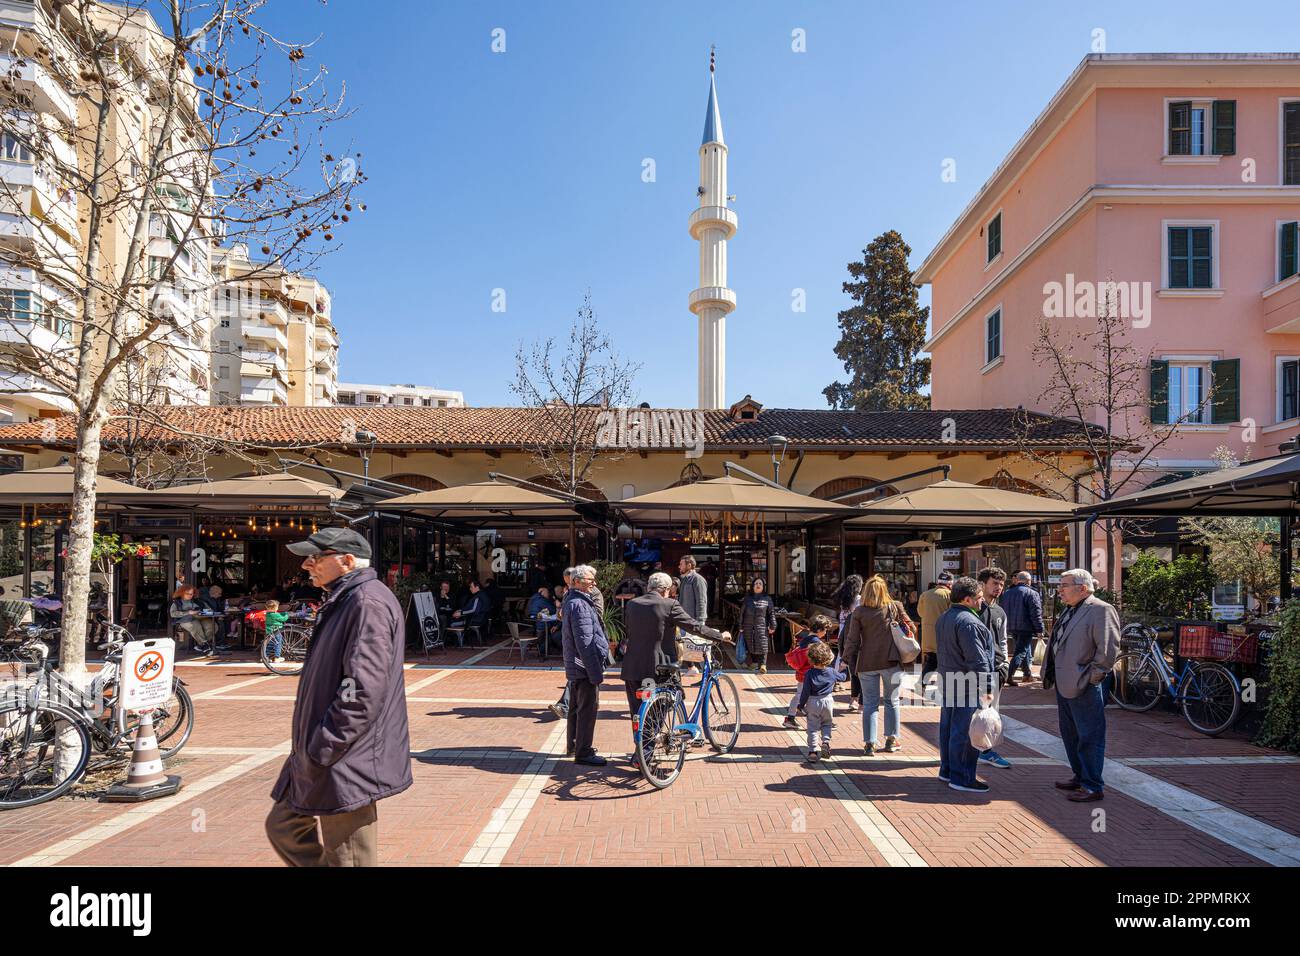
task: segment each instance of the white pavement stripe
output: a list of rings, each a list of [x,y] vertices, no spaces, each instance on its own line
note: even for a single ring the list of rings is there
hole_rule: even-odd
[[[253,685],[267,681],[277,679],[277,675],[268,675],[254,678],[253,678],[215,689],[192,695],[193,700],[207,699],[225,694],[236,689]]]
[[[441,670],[406,687],[405,691],[408,697],[415,691],[450,676],[454,672],[450,670]]]
[[[1277,866],[1300,866],[1300,838],[1136,769],[1125,758],[1107,758],[1105,768],[1106,788],[1126,795],[1256,858]],[[1006,716],[1003,720],[1004,736],[1017,743],[1059,760],[1066,760],[1061,738]]]
[[[534,754],[527,767],[501,805],[492,811],[491,818],[461,861],[460,866],[499,866],[522,826],[561,756],[566,737],[566,724],[561,722],[544,743],[542,752]]]
[[[836,765],[839,757],[818,764],[820,777],[834,796],[842,803],[853,821],[890,866],[903,867],[928,867],[927,863],[867,796],[863,794]],[[780,703],[782,714],[787,710],[789,700],[779,700],[757,675],[749,674],[748,679],[750,685],[771,701]],[[800,731],[784,730],[795,750],[801,753],[806,752],[806,735]]]
[[[487,647],[463,661],[461,666],[471,666],[488,657],[492,654],[501,649],[508,647],[510,643],[509,639]]]
[[[256,769],[277,757],[288,753],[291,741],[286,740],[277,747],[258,752],[228,767],[206,776],[194,784],[185,787],[176,795],[133,805],[109,820],[83,830],[36,853],[9,864],[16,867],[56,865],[107,840],[148,821],[161,814]]]

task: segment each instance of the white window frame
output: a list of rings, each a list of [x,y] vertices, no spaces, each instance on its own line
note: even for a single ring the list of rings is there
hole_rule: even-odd
[[[1300,355],[1277,355],[1275,359],[1275,425],[1296,420],[1300,415],[1287,419],[1283,417],[1283,366],[1285,362],[1292,361],[1300,362]]]
[[[999,302],[996,306],[988,311],[984,316],[982,327],[983,331],[982,342],[982,371],[988,371],[997,366],[1006,354],[1005,343],[1006,322],[1002,303]],[[990,357],[988,352],[989,323],[994,314],[999,316],[998,344],[999,350],[997,355]]]
[[[1207,294],[1223,291],[1220,282],[1220,235],[1221,229],[1220,220],[1195,220],[1170,219],[1161,221],[1161,260],[1162,282],[1161,292],[1177,294]],[[1170,283],[1169,240],[1169,228],[1187,228],[1189,227],[1211,227],[1212,286],[1207,289],[1192,287],[1172,287]]]
[[[1163,100],[1163,108],[1161,124],[1164,131],[1164,144],[1162,161],[1173,163],[1202,163],[1211,164],[1218,163],[1222,157],[1213,153],[1213,107],[1216,97],[1205,97],[1201,93],[1179,96],[1166,96]],[[1205,121],[1202,131],[1201,153],[1171,154],[1171,132],[1169,117],[1169,106],[1176,102],[1191,102],[1191,109],[1205,109]]]
[[[1281,272],[1281,230],[1283,225],[1294,222],[1300,223],[1300,216],[1294,219],[1279,219],[1275,221],[1274,234],[1274,250],[1273,257],[1275,276],[1275,284],[1300,275],[1300,271],[1289,277],[1282,277]]]
[[[1002,220],[1003,210],[999,206],[985,221],[982,238],[983,242],[983,252],[986,258],[985,270],[1002,258],[1006,248],[1004,222]],[[1000,225],[999,248],[998,254],[991,258],[988,257],[988,229],[994,220],[998,220]]]
[[[1290,103],[1300,102],[1300,97],[1291,96],[1278,98],[1277,130],[1278,185],[1285,185],[1285,106]]]
[[[1198,366],[1205,368],[1206,395],[1213,392],[1213,362],[1222,360],[1220,355],[1204,355],[1186,354],[1184,355],[1163,355],[1159,357],[1168,364],[1167,374],[1175,366],[1182,368]],[[1167,381],[1169,415],[1173,416],[1172,420],[1167,419],[1163,424],[1185,427],[1191,426],[1201,428],[1212,427],[1213,410],[1211,401],[1202,404],[1202,420],[1183,420],[1181,415],[1174,415],[1172,387]],[[1226,426],[1216,426],[1225,430]],[[1180,397],[1180,409],[1183,404]]]

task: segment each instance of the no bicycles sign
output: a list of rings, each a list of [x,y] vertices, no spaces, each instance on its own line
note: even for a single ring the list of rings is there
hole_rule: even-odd
[[[169,638],[129,642],[125,645],[122,652],[120,705],[127,711],[148,710],[165,704],[171,695],[175,641]]]

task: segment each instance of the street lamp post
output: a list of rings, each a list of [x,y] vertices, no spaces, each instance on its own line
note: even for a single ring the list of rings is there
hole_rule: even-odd
[[[788,443],[788,439],[784,436],[777,434],[771,436],[767,439],[774,471],[774,479],[777,484],[780,484],[780,467],[783,460]]]

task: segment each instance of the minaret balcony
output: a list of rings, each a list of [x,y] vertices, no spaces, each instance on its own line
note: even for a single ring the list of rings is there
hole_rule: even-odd
[[[688,301],[688,310],[697,315],[708,308],[716,308],[721,310],[725,313],[729,313],[736,308],[736,296],[734,290],[724,287],[700,287],[690,293]]]
[[[693,239],[699,240],[703,231],[713,228],[721,229],[725,232],[724,239],[731,239],[738,229],[738,219],[736,213],[727,207],[723,206],[709,205],[700,207],[691,213],[688,223],[689,232]]]

